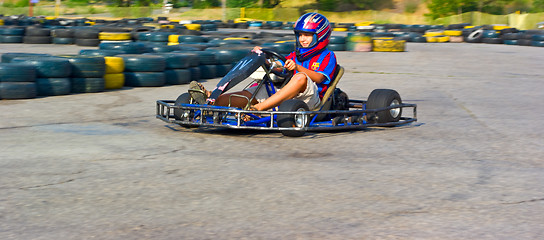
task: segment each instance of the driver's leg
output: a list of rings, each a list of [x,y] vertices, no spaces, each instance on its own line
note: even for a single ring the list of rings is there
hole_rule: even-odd
[[[215,103],[215,105],[220,106],[228,106],[242,108],[246,107],[249,99],[252,97],[252,93],[244,90],[245,91],[241,91],[232,93],[223,94],[218,97]],[[252,104],[253,105],[258,103],[256,99],[253,99]],[[235,96],[237,95],[242,95],[240,96]],[[246,97],[241,97],[241,96],[245,96]]]
[[[291,79],[285,86],[276,93],[269,98],[261,102],[254,105],[257,110],[262,111],[267,110],[280,105],[283,101],[294,98],[296,96],[300,93],[304,92],[307,86],[307,75],[302,73],[296,73]]]

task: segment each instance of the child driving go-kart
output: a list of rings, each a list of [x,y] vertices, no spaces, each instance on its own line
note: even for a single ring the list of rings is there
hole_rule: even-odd
[[[195,81],[191,82],[189,92],[194,100],[199,104],[213,104],[217,106],[228,106],[241,108],[250,110],[263,111],[271,109],[278,106],[283,102],[290,99],[299,99],[306,103],[311,110],[317,109],[322,101],[323,95],[328,88],[337,66],[336,56],[333,52],[327,49],[331,32],[331,28],[328,19],[324,16],[318,13],[306,13],[299,18],[296,22],[294,28],[296,43],[296,50],[287,56],[285,63],[280,63],[286,69],[294,73],[290,80],[275,93],[270,96],[266,88],[250,87],[242,91],[231,93],[222,94],[216,99],[210,99],[212,92],[206,90],[203,85]],[[260,54],[262,54],[261,47],[257,46],[251,51]]]

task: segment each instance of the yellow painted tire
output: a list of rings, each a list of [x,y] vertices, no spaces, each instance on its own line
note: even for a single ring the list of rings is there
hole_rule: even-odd
[[[229,37],[227,38],[222,39],[224,40],[250,40],[249,38],[239,37]]]
[[[426,37],[426,41],[429,43],[433,43],[437,42],[437,37],[431,36],[433,37]]]
[[[512,27],[506,26],[493,26],[493,30],[495,30],[499,31],[505,29],[510,28]]]
[[[0,19],[0,25],[4,25],[4,20],[2,19]]]
[[[348,31],[348,29],[346,28],[333,28],[333,31],[342,32]]]
[[[405,51],[406,41],[407,40],[400,40],[392,38],[374,38],[372,41],[373,51],[378,52],[401,52]]]
[[[370,26],[370,25],[375,23],[372,21],[363,21],[365,22],[360,22],[355,24],[356,27],[361,26]]]
[[[201,27],[201,25],[199,24],[185,24],[184,26],[189,30],[191,30],[200,31]]]
[[[105,74],[104,77],[104,85],[105,89],[119,89],[123,87],[125,82],[125,77],[123,73],[115,73],[111,74]]]
[[[174,27],[174,25],[168,24],[163,24],[165,25],[161,25],[160,28],[163,29],[173,29]]]
[[[170,46],[180,45],[180,43],[178,42],[168,42],[167,45]]]
[[[436,38],[438,43],[450,42],[449,41],[450,37],[448,36],[437,36]]]
[[[458,30],[445,30],[444,33],[444,35],[449,36],[460,36],[462,35],[462,31]]]
[[[428,31],[422,36],[427,37],[433,37],[437,36],[444,35],[444,31]]]
[[[119,57],[104,57],[105,61],[106,69],[106,74],[111,74],[120,73],[124,72],[125,67],[123,58]]]
[[[179,43],[179,36],[181,35],[169,35],[168,38],[168,42],[171,43]]]
[[[99,35],[99,39],[102,40],[109,40],[113,41],[124,40],[131,40],[131,34],[129,33],[108,32],[107,32],[100,32]]]

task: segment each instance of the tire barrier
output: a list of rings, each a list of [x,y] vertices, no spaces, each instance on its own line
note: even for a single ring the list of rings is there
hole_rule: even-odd
[[[162,72],[126,72],[124,73],[125,77],[125,86],[138,87],[159,87],[165,85],[165,75],[164,71],[160,71]]]
[[[405,47],[406,41],[404,40],[400,40],[392,38],[373,38],[372,43],[373,47],[373,51],[380,52],[401,52],[405,51]]]
[[[44,56],[46,57],[38,56],[31,56],[29,57],[17,57],[11,60],[11,62],[17,63],[24,63],[29,64],[34,66],[36,70],[36,76],[39,78],[59,78],[70,77],[72,70],[72,65],[68,59],[59,57],[52,57]]]
[[[36,98],[37,94],[36,82],[0,82],[0,99],[25,99]]]
[[[37,91],[37,95],[40,96],[52,96],[65,95],[70,94],[72,89],[71,86],[71,82],[70,78],[37,78],[36,81]]]
[[[121,89],[125,84],[125,74],[123,73],[106,73],[104,76],[104,88],[107,89]]]
[[[125,69],[124,61],[122,57],[105,56],[104,58],[105,68],[105,74],[114,74],[123,73]]]
[[[129,54],[122,54],[117,56],[123,59],[125,67],[125,72],[161,72],[165,70],[166,65],[166,61],[164,57],[157,55],[151,55]]]
[[[26,64],[20,63],[0,63],[0,82],[34,82],[36,77],[36,71],[34,66]]]
[[[369,52],[372,50],[372,39],[370,35],[368,34],[354,33],[356,34],[348,34],[346,46],[346,50],[348,51],[352,51]]]
[[[91,93],[100,92],[104,91],[105,87],[104,88],[105,82],[103,77],[100,78],[70,78],[71,82],[71,92],[74,93]]]
[[[183,84],[187,84],[191,82],[191,73],[189,69],[168,69],[164,71],[166,84],[176,85]]]
[[[119,50],[114,50],[96,49],[82,49],[81,51],[80,49],[79,55],[96,56],[101,56],[106,57],[106,56],[110,57],[111,56],[115,56],[120,54],[124,54],[126,52]]]
[[[95,56],[73,55],[67,55],[63,56],[59,56],[68,59],[71,66],[71,77],[76,78],[102,78],[104,75],[106,70],[105,57]]]

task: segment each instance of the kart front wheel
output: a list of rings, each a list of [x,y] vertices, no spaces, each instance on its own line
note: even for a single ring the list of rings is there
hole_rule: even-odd
[[[403,104],[399,93],[394,90],[388,89],[374,89],[371,93],[368,98],[366,106],[366,109],[375,109],[384,108],[388,107]],[[369,114],[368,118],[370,122],[384,123],[391,122],[397,122],[400,120],[402,113],[402,108],[393,108],[393,109],[381,111],[374,113]]]
[[[187,110],[183,110],[178,108],[174,108],[174,119],[184,121],[192,119],[192,115],[191,111]],[[176,100],[174,106],[181,106],[181,104],[190,104],[192,103],[192,99],[189,93],[182,93]],[[191,128],[198,127],[198,126],[189,125],[185,124],[180,124],[180,126],[187,128]]]
[[[279,114],[277,118],[277,123],[279,127],[291,128],[295,127],[300,128],[307,127],[309,120],[308,115],[298,114]],[[291,99],[281,103],[279,107],[279,111],[290,112],[300,112],[309,111],[307,104],[300,100],[296,99]],[[284,136],[295,137],[299,137],[305,135],[305,130],[281,130],[281,132]]]

